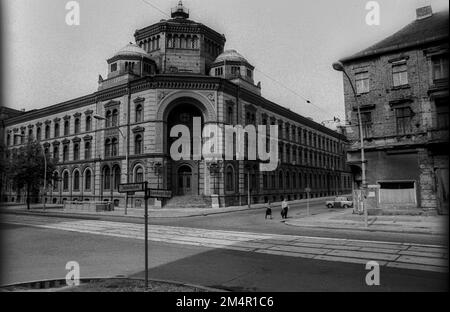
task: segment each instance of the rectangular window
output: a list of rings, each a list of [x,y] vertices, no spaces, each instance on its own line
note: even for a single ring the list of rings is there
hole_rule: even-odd
[[[432,61],[433,76],[433,80],[448,79],[449,75],[449,61],[448,56],[446,56],[440,55],[433,58]]]
[[[215,68],[215,76],[222,76],[223,74],[223,67],[217,67],[219,68]]]
[[[252,78],[253,74],[252,76],[252,71],[249,69],[247,69],[247,77],[251,79],[252,79]]]
[[[403,63],[399,63],[393,64],[392,68],[393,76],[393,85],[394,87],[403,86],[408,84],[408,76],[407,67],[406,63],[402,62]]]
[[[437,128],[440,129],[448,129],[449,127],[449,113],[448,98],[442,101],[436,102],[436,108],[437,124]]]
[[[405,107],[403,108],[397,108],[395,112],[396,112],[397,133],[398,134],[404,134],[411,133],[412,129],[411,125],[412,113],[411,109],[409,107]]]
[[[113,63],[112,65],[111,63],[111,72],[113,72],[117,71],[117,63]]]
[[[369,73],[367,72],[360,72],[355,75],[356,79],[356,92],[359,94],[367,93],[370,91],[369,80]]]
[[[240,67],[238,66],[232,66],[231,69],[231,74],[234,76],[240,76]]]
[[[363,133],[364,138],[367,138],[372,136],[372,116],[371,112],[361,112],[361,118]]]

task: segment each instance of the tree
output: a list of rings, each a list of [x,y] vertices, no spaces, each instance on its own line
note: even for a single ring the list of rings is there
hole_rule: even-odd
[[[7,177],[7,171],[6,173],[8,159],[6,154],[7,150],[3,142],[0,142],[0,201],[1,203],[4,199],[4,186],[5,188],[4,182],[6,181]]]
[[[33,141],[29,141],[26,145],[13,154],[8,165],[8,176],[12,183],[19,189],[25,188],[27,201],[27,209],[30,209],[31,194],[38,191],[40,187],[42,187],[44,183],[44,167],[45,169],[44,155],[42,147],[38,142]],[[47,165],[47,185],[51,184],[53,173],[56,167],[54,159],[50,159],[48,155],[46,155]]]

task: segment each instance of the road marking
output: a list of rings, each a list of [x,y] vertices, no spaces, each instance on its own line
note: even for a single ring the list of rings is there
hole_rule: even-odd
[[[448,272],[448,249],[444,246],[360,240],[275,234],[242,232],[156,225],[149,225],[149,240],[158,242],[234,250],[329,261],[336,261],[348,263],[366,263],[372,260],[378,261],[380,265],[395,268],[441,272]],[[54,219],[45,219],[41,217],[27,216],[9,216],[3,219],[5,223],[37,227],[42,228],[116,237],[137,239],[144,240],[144,224],[91,220],[76,220],[60,218]]]

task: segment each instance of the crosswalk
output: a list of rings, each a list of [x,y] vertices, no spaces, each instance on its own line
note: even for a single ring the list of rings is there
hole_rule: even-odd
[[[169,226],[149,225],[149,241],[225,249],[311,259],[365,264],[369,261],[377,261],[382,266],[405,269],[441,272],[448,272],[448,248],[445,246],[390,242],[384,242],[291,235],[256,233]],[[144,240],[144,224],[91,220],[73,220],[65,218],[46,218],[31,216],[20,216],[6,215],[2,221],[8,223],[32,226],[42,228],[108,236]]]

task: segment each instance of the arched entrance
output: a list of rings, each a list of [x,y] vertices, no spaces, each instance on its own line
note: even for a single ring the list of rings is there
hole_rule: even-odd
[[[182,98],[174,101],[169,107],[169,111],[167,115],[167,126],[166,149],[171,163],[170,167],[171,183],[173,194],[177,196],[200,195],[199,182],[200,160],[194,160],[194,151],[195,151],[193,138],[194,132],[194,126],[193,124],[194,118],[200,118],[200,129],[203,128],[205,118],[202,109],[203,105],[195,99]],[[187,159],[182,159],[177,161],[173,160],[170,154],[172,144],[178,140],[178,137],[170,138],[170,134],[172,127],[180,125],[186,126],[189,130],[190,136],[190,157]],[[177,151],[181,153],[181,149]]]
[[[193,180],[192,171],[191,167],[187,165],[182,165],[182,166],[178,168],[177,175],[177,194],[181,196],[188,195],[192,195],[193,188],[192,181]]]

